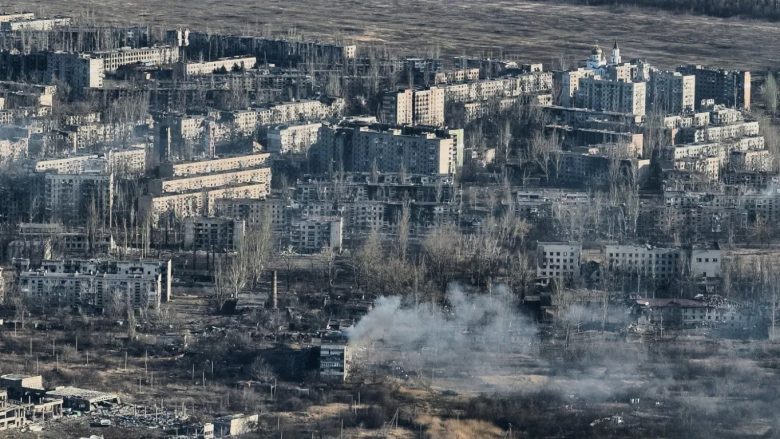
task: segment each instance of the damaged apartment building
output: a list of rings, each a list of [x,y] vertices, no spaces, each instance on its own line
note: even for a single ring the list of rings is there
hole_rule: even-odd
[[[352,359],[348,336],[336,327],[324,331],[321,335],[319,339],[320,354],[319,359],[319,375],[322,380],[329,381],[344,382],[348,377]]]
[[[119,312],[128,308],[136,310],[155,309],[172,298],[172,262],[168,260],[141,259],[133,261],[95,260],[71,260],[43,261],[40,267],[22,269],[18,275],[20,292],[30,308],[60,308],[71,307],[102,312]]]
[[[266,197],[269,193],[271,180],[271,169],[268,162],[269,154],[265,153],[253,154],[220,158],[202,161],[161,164],[159,170],[160,178],[151,180],[147,187],[147,194],[141,197],[139,204],[139,211],[142,217],[148,216],[156,224],[174,224],[189,217],[213,215],[216,210],[216,200],[228,198],[249,198],[258,199]]]
[[[721,278],[721,272],[723,253],[717,243],[705,246],[699,245],[684,247],[658,247],[651,245],[621,244],[606,244],[592,251],[585,252],[579,242],[539,242],[537,246],[537,276],[544,279],[552,279],[565,283],[570,283],[584,273],[583,269],[589,261],[596,263],[600,276],[636,276],[661,283],[670,281],[684,276],[704,281]]]

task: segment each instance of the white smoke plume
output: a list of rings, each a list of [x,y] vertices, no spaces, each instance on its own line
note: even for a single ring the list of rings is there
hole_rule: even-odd
[[[393,365],[406,373],[429,377],[472,378],[472,383],[478,387],[482,385],[476,382],[481,377],[503,375],[516,368],[516,364],[506,361],[507,356],[514,359],[530,354],[536,339],[536,326],[521,314],[511,293],[505,287],[497,287],[489,294],[467,294],[460,288],[456,286],[450,288],[447,294],[447,307],[426,304],[404,307],[400,297],[382,297],[376,303],[374,309],[353,327],[347,330],[351,345],[364,364],[379,365]]]
[[[347,331],[357,367],[366,370],[378,368],[401,378],[421,379],[438,387],[465,392],[494,392],[535,391],[542,389],[557,390],[566,395],[576,394],[587,397],[604,397],[634,383],[637,367],[644,353],[635,345],[621,342],[589,347],[584,363],[569,366],[566,361],[549,361],[565,349],[556,342],[546,347],[547,355],[541,355],[537,324],[521,313],[515,299],[506,287],[497,287],[490,293],[468,294],[455,285],[448,290],[445,307],[429,304],[405,307],[400,297],[382,297],[377,301],[373,310]]]

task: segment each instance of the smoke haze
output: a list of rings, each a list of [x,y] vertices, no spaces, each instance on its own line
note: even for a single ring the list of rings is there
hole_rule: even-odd
[[[568,394],[573,393],[597,396],[606,396],[628,384],[619,378],[635,376],[637,362],[644,353],[631,344],[611,348],[608,356],[588,351],[586,366],[578,365],[575,370],[552,365],[550,360],[540,357],[538,327],[534,322],[520,313],[515,299],[506,287],[497,287],[489,294],[468,294],[460,287],[452,286],[446,296],[448,307],[439,307],[428,303],[415,306],[404,306],[400,297],[383,297],[377,301],[373,310],[347,331],[359,366],[390,367],[395,375],[423,379],[443,388],[461,391],[487,392],[506,391],[535,391],[541,388],[557,389]]]

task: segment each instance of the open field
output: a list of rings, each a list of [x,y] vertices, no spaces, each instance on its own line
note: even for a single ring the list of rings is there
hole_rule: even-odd
[[[780,66],[780,25],[758,21],[681,15],[652,10],[589,7],[511,0],[488,0],[480,3],[467,0],[312,0],[298,1],[276,0],[250,1],[179,0],[167,1],[142,0],[124,1],[70,0],[55,2],[48,0],[23,0],[13,5],[17,9],[27,8],[49,14],[67,14],[93,17],[97,20],[145,22],[164,27],[187,25],[194,27],[259,33],[268,25],[278,33],[294,29],[305,36],[326,39],[344,38],[358,41],[385,44],[405,51],[421,53],[439,48],[445,54],[505,53],[524,61],[557,62],[563,58],[568,61],[583,59],[595,40],[607,46],[614,38],[619,41],[625,57],[643,57],[664,66],[672,66],[685,62],[717,64],[725,66],[742,66],[757,70]]]

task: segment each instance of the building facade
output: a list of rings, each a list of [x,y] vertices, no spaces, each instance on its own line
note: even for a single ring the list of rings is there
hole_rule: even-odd
[[[577,105],[590,109],[600,111],[623,113],[638,116],[644,115],[646,110],[646,84],[642,82],[625,82],[588,78],[584,78],[579,81],[579,87],[577,93]]]
[[[393,125],[418,125],[439,127],[444,125],[444,89],[435,86],[422,90],[409,89],[385,94],[383,98],[380,118],[382,122]]]
[[[59,260],[57,261],[43,261],[41,268],[22,271],[19,276],[20,291],[31,306],[56,307],[77,306],[102,311],[108,310],[117,311],[129,307],[136,310],[140,310],[159,307],[160,303],[171,299],[172,267],[171,261],[149,260],[125,261],[91,260]]]

